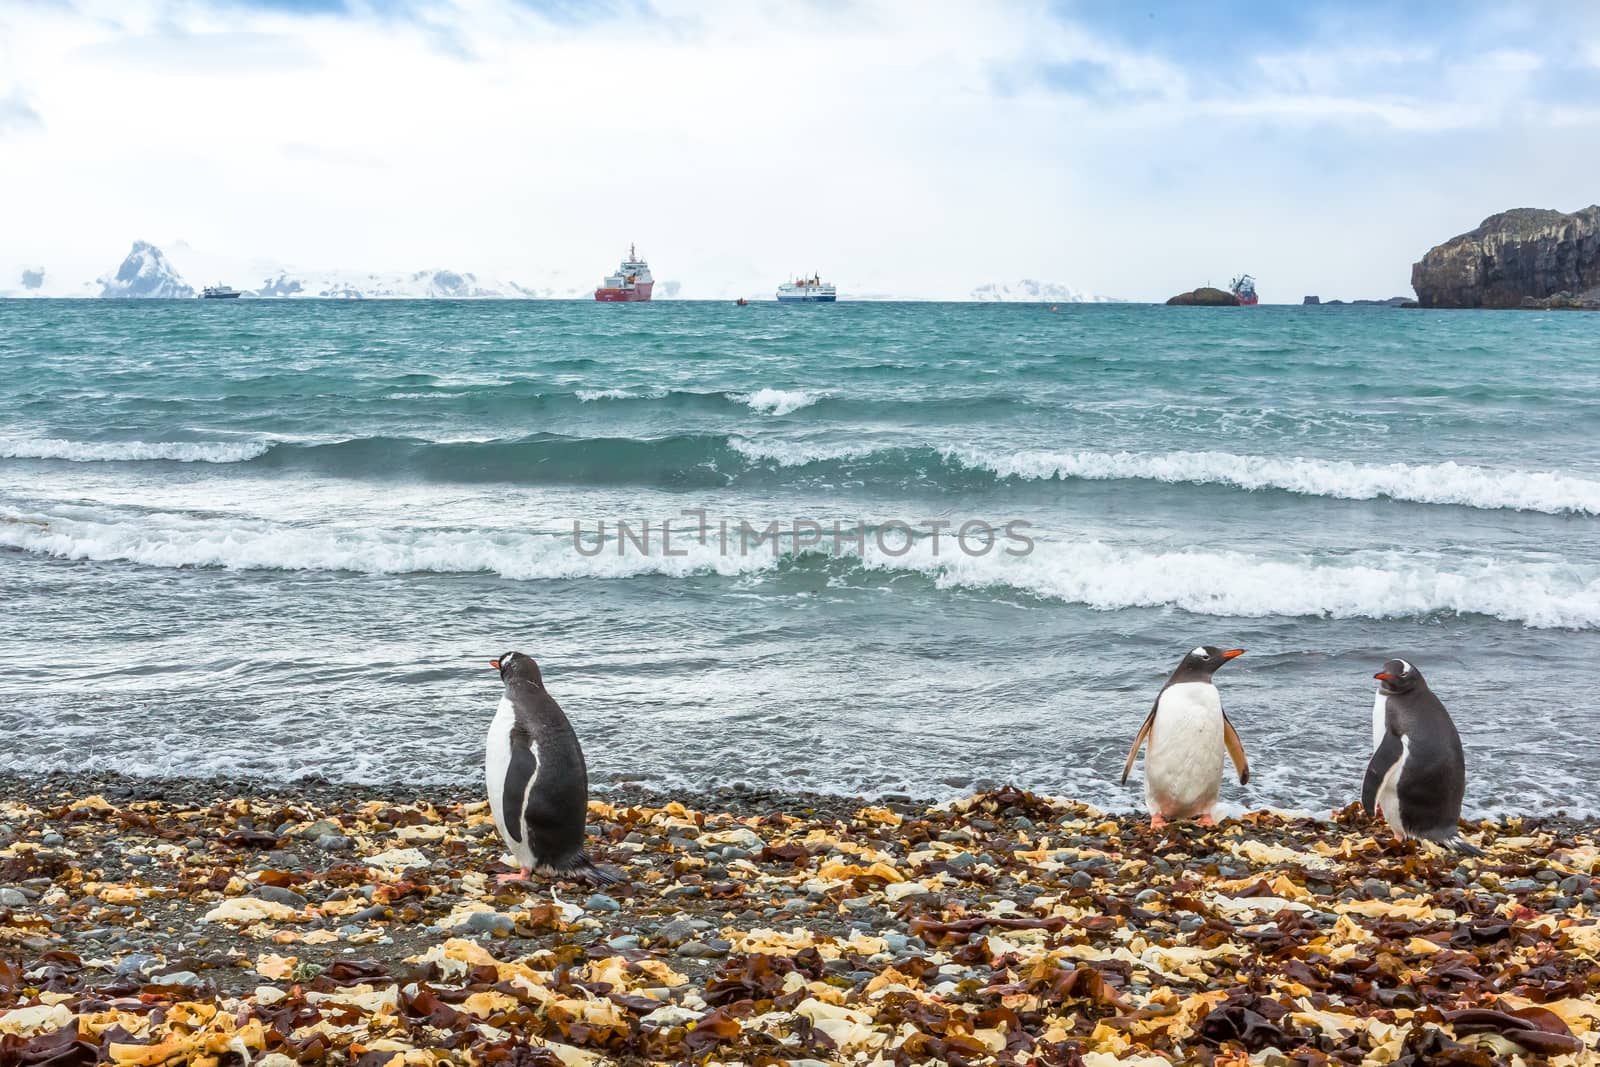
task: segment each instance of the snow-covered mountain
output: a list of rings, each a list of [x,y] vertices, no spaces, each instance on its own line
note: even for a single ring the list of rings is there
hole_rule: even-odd
[[[103,298],[186,298],[195,296],[194,288],[187,284],[158,248],[142,240],[135,240],[130,252],[112,276],[98,279],[101,289],[99,296]]]
[[[1002,283],[989,283],[972,289],[969,298],[977,302],[1028,302],[1083,303],[1117,302],[1114,298],[1100,296],[1084,292],[1063,284],[1029,279],[1022,279],[1014,284]]]
[[[421,299],[476,299],[533,298],[542,294],[514,283],[480,279],[474,273],[440,269],[401,273],[397,272],[281,271],[264,279],[250,292],[259,297],[277,297],[369,299],[398,298]]]

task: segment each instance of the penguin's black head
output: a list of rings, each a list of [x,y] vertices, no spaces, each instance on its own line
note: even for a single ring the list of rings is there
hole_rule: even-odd
[[[498,658],[490,661],[490,665],[499,671],[503,681],[508,682],[519,679],[526,679],[542,686],[542,678],[537,664],[531,657],[519,652],[512,651],[504,654]]]
[[[1424,683],[1419,670],[1406,660],[1394,659],[1385,662],[1382,669],[1373,676],[1380,681],[1380,690],[1386,694],[1397,694],[1409,691]]]
[[[1229,660],[1244,654],[1244,649],[1225,649],[1215,646],[1199,646],[1189,652],[1179,666],[1180,671],[1191,671],[1209,675]]]

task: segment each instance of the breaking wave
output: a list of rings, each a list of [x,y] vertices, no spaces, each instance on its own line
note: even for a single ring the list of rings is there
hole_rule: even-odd
[[[1451,462],[1374,464],[1304,457],[1271,458],[1216,451],[1131,452],[1023,450],[852,442],[829,438],[700,433],[645,437],[585,437],[540,433],[523,437],[455,440],[382,436],[293,441],[281,440],[83,442],[49,438],[0,440],[0,458],[47,459],[81,462],[196,462],[310,470],[339,477],[418,478],[431,481],[703,487],[795,476],[899,486],[914,482],[933,490],[971,491],[1002,482],[1031,483],[1122,480],[1216,486],[1346,500],[1388,499],[1414,503],[1600,517],[1600,480],[1562,472],[1500,469]],[[768,402],[775,415],[791,410],[792,394]]]
[[[220,464],[246,462],[266,454],[272,446],[270,442],[255,440],[224,442],[155,442],[133,441],[111,442],[81,442],[59,438],[0,440],[0,458],[65,460],[79,462],[161,461],[216,463]]]
[[[732,398],[740,400],[753,410],[761,413],[779,416],[785,415],[816,403],[819,396],[801,391],[764,388],[749,394],[733,394]]]
[[[1441,561],[1438,556],[1368,551],[1331,559],[1302,554],[1274,556],[1204,550],[1160,551],[1099,543],[1039,542],[1029,555],[1007,555],[1003,538],[985,555],[966,555],[946,537],[937,551],[927,537],[906,548],[898,533],[866,537],[864,553],[835,554],[828,548],[751,548],[685,537],[674,546],[685,555],[620,551],[613,540],[592,556],[576,550],[569,529],[532,533],[465,529],[298,526],[258,520],[201,518],[185,515],[88,512],[71,515],[31,514],[0,516],[0,545],[62,559],[120,561],[161,568],[353,572],[369,574],[482,573],[518,581],[722,575],[780,583],[796,571],[814,581],[820,570],[830,583],[878,585],[886,578],[929,581],[937,590],[991,591],[1058,601],[1101,611],[1164,607],[1218,617],[1421,618],[1454,615],[1487,616],[1535,628],[1600,629],[1600,567],[1476,557]]]
[[[1177,452],[1149,455],[1130,453],[1025,451],[1003,455],[967,450],[948,450],[946,454],[966,467],[987,470],[1001,478],[1040,479],[1129,479],[1228,485],[1249,490],[1276,489],[1300,494],[1347,499],[1389,498],[1413,502],[1552,513],[1600,514],[1600,481],[1552,472],[1501,470],[1454,463],[1369,465],[1340,460],[1259,457],[1220,452]]]

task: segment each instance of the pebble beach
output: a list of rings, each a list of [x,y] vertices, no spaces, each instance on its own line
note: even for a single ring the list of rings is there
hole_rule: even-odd
[[[1600,853],[1593,827],[1559,819],[1482,822],[1465,827],[1488,856],[1478,861],[1394,841],[1353,806],[1324,821],[1255,812],[1217,825],[1149,829],[1145,821],[1007,787],[943,803],[721,790],[694,801],[622,789],[590,801],[591,853],[629,880],[616,886],[497,881],[508,869],[486,805],[475,789],[280,785],[57,775],[7,778],[0,808],[0,1065],[18,1064],[518,1064],[953,1064],[1600,1064]]]

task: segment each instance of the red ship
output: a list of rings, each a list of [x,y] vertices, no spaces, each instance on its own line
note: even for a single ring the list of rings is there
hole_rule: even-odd
[[[653,279],[648,264],[637,256],[634,246],[630,245],[629,253],[615,274],[605,278],[602,284],[595,292],[595,300],[602,302],[641,302],[650,300],[653,288]]]
[[[1247,274],[1242,274],[1234,279],[1230,284],[1230,290],[1237,298],[1240,305],[1249,306],[1258,304],[1259,298],[1255,288],[1254,278]]]

